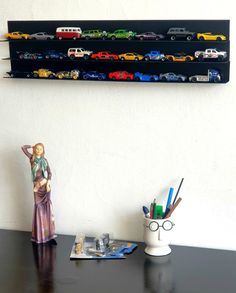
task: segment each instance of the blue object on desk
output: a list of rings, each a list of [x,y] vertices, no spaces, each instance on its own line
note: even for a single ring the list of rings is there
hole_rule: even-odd
[[[166,208],[165,214],[167,210],[171,204],[172,196],[173,196],[174,188],[171,187],[169,191],[167,203]]]

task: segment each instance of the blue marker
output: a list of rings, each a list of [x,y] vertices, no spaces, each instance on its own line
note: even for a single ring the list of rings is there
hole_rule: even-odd
[[[147,207],[143,206],[143,211],[145,215],[146,218],[150,218],[150,216],[149,209]]]
[[[175,189],[171,187],[169,191],[169,193],[167,203],[164,218],[169,211],[169,208],[171,204],[173,194],[174,190]]]

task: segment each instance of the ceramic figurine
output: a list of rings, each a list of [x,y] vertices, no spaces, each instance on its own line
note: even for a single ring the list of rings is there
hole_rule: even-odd
[[[29,158],[31,166],[31,171],[33,184],[34,198],[35,205],[34,206],[34,214],[32,228],[32,236],[31,241],[38,244],[43,243],[49,242],[52,244],[56,244],[55,226],[51,200],[50,198],[51,188],[50,183],[52,174],[47,160],[44,156],[44,146],[42,143],[38,143],[33,146],[27,145],[23,145],[22,149],[26,156]],[[27,150],[32,149],[32,153]]]

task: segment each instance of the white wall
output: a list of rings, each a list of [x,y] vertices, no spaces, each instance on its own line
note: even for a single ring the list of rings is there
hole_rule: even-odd
[[[97,82],[58,82],[43,80],[20,80],[0,79],[0,153],[1,157],[0,180],[0,228],[23,230],[30,231],[33,208],[33,198],[29,163],[20,149],[20,145],[41,142],[46,144],[46,154],[53,172],[53,183],[52,199],[55,212],[57,233],[74,234],[78,231],[89,233],[101,233],[109,230],[117,238],[142,240],[142,219],[141,206],[148,203],[156,196],[163,198],[170,186],[177,187],[182,175],[186,178],[181,193],[183,201],[175,213],[175,229],[172,236],[173,243],[178,244],[223,248],[236,250],[235,232],[236,212],[236,155],[236,133],[234,129],[236,105],[235,68],[233,63],[231,67],[231,82],[225,85],[153,84],[136,84]],[[198,0],[195,5],[186,0],[171,1],[167,9],[163,8],[163,1],[152,0],[140,1],[121,1],[101,0],[86,1],[70,0],[30,1],[2,0],[0,14],[0,34],[7,32],[7,20],[100,19],[231,19],[231,40],[235,40],[235,13],[231,1],[214,1],[214,6],[211,1]],[[0,56],[8,56],[8,43],[0,43]],[[0,68],[1,76],[10,68],[9,61],[3,61]],[[235,42],[231,42],[231,62],[234,58]]]

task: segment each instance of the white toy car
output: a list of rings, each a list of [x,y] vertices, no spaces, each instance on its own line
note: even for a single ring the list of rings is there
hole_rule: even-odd
[[[93,52],[93,51],[86,50],[82,48],[69,48],[67,54],[69,58],[73,60],[73,59],[78,58],[84,58],[86,60],[90,57]]]

